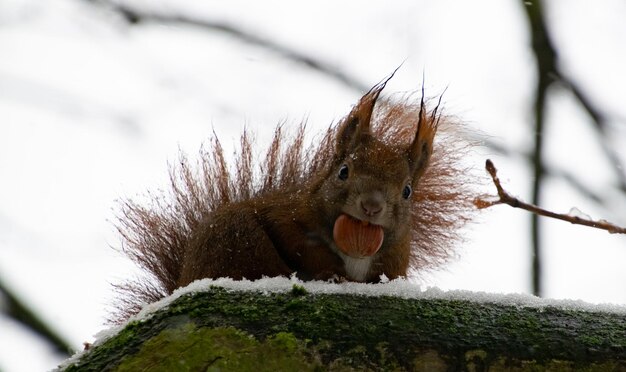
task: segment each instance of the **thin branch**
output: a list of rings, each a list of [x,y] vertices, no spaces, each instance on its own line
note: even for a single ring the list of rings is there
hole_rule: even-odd
[[[87,0],[87,1],[105,6],[110,9],[121,14],[129,23],[134,24],[149,22],[154,22],[162,24],[169,24],[190,26],[212,31],[220,32],[231,36],[245,43],[261,47],[271,51],[287,59],[328,76],[359,92],[367,91],[369,87],[331,64],[290,48],[275,41],[264,38],[257,33],[239,28],[225,22],[196,18],[186,15],[172,15],[143,10],[124,4],[107,0]]]
[[[583,196],[603,207],[607,208],[608,200],[602,195],[594,191],[572,173],[566,170],[555,167],[551,167],[544,164],[544,168],[543,171],[545,176],[562,179]],[[473,141],[486,147],[495,153],[511,158],[517,157],[532,164],[532,155],[524,151],[512,149],[488,138],[479,137],[476,135],[471,135],[469,138]]]
[[[537,205],[526,203],[517,198],[512,196],[503,188],[497,175],[497,170],[492,161],[488,159],[485,166],[492,178],[497,190],[499,199],[490,201],[478,198],[473,203],[480,209],[487,208],[499,204],[506,204],[512,207],[523,209],[538,215],[563,220],[575,224],[587,226],[605,230],[613,234],[626,234],[626,228],[615,225],[604,220],[596,221],[568,214],[562,214],[549,211],[537,206]]]

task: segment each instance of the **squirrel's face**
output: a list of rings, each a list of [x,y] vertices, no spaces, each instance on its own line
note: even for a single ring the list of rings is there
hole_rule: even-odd
[[[362,237],[349,238],[360,240],[359,252],[360,256],[366,256],[390,244],[395,244],[395,240],[402,238],[409,230],[410,206],[415,182],[407,153],[368,136],[356,148],[341,159],[337,158],[328,176],[319,191],[324,200],[326,218],[334,229],[334,239],[339,246],[342,235],[365,235]],[[342,228],[346,230],[345,234],[341,233]]]
[[[330,176],[325,186],[324,194],[330,201],[334,201],[334,214],[346,214],[357,220],[380,226],[390,232],[397,227],[399,223],[408,221],[408,214],[411,200],[413,181],[407,156],[395,149],[379,141],[369,137],[335,166],[334,177]]]
[[[324,219],[331,229],[334,242],[341,251],[351,257],[359,258],[371,256],[386,246],[395,246],[399,241],[408,240],[413,189],[426,168],[432,151],[433,138],[436,131],[436,122],[428,119],[424,114],[423,103],[416,115],[403,116],[396,120],[409,121],[396,124],[416,128],[416,132],[411,135],[411,144],[388,143],[377,138],[372,134],[377,126],[373,114],[374,106],[385,83],[381,83],[365,94],[337,129],[335,141],[335,152],[326,177],[317,191],[322,200]]]

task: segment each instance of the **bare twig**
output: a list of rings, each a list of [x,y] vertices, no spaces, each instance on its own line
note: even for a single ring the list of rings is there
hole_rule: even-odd
[[[615,225],[604,220],[595,221],[577,216],[566,214],[562,214],[549,211],[530,203],[526,203],[515,197],[511,196],[508,192],[504,190],[497,175],[497,170],[492,161],[488,159],[485,166],[492,178],[497,190],[499,199],[497,200],[487,200],[480,198],[475,199],[474,204],[480,209],[487,208],[499,204],[506,204],[516,208],[524,209],[538,215],[563,220],[572,223],[596,228],[606,230],[610,233],[626,234],[626,228]]]

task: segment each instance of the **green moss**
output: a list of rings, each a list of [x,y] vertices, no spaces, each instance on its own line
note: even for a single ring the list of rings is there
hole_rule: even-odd
[[[304,286],[293,284],[291,292],[292,295],[297,296],[303,296],[307,294],[308,294],[308,292],[305,288]]]
[[[280,332],[267,339],[268,343],[280,349],[289,354],[296,352],[299,347],[299,342],[297,338],[292,334],[284,332]]]
[[[151,332],[146,332],[146,324],[142,322],[131,322],[115,336],[109,339],[102,344],[94,347],[80,360],[76,363],[66,368],[65,371],[101,371],[112,365],[117,365],[121,355],[132,354],[136,352],[139,348],[142,340],[152,334]],[[158,327],[154,327],[153,331],[158,331]]]
[[[545,372],[567,372],[571,371],[592,372],[623,371],[624,367],[619,365],[614,362],[598,363],[594,363],[585,366],[577,365],[571,361],[557,360],[550,360],[543,363],[540,363],[535,360],[525,360],[521,361],[512,359],[499,358],[487,367],[490,372],[510,372],[514,371]]]
[[[131,372],[144,370],[157,371],[283,371],[312,371],[321,365],[308,357],[302,344],[292,335],[285,333],[276,334],[262,343],[251,336],[231,327],[210,329],[204,328],[199,329],[190,323],[178,328],[165,330],[145,343],[137,354],[125,358],[115,370],[121,372]]]
[[[412,364],[412,369],[416,371],[430,371],[434,372],[441,371],[446,371],[450,370],[450,366],[448,364],[439,354],[436,350],[422,350],[417,353],[415,358]]]
[[[218,329],[240,330],[241,335],[229,334],[229,337],[253,335],[253,343],[284,353],[302,356],[312,369],[318,361],[327,368],[347,369],[364,367],[393,369],[411,369],[418,365],[438,365],[443,362],[451,368],[480,369],[488,365],[521,368],[532,366],[540,369],[557,361],[566,361],[576,368],[590,368],[612,359],[621,368],[626,357],[626,319],[618,314],[578,312],[564,310],[523,308],[445,300],[409,300],[390,297],[370,297],[351,295],[302,294],[299,290],[266,295],[258,293],[229,291],[222,288],[213,288],[209,291],[180,297],[171,306],[156,313],[148,320],[130,325],[118,335],[86,355],[75,370],[105,370],[116,367],[123,356],[132,357],[139,354],[142,343],[165,332],[193,327],[194,333]],[[420,350],[428,350],[427,355],[420,355]],[[208,355],[203,361],[212,362]],[[232,344],[245,349],[246,345]]]

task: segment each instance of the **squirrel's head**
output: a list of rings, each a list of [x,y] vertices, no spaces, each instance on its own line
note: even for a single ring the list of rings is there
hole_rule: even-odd
[[[406,239],[410,226],[412,196],[427,166],[433,150],[433,138],[436,131],[436,122],[425,114],[423,98],[419,111],[413,116],[399,115],[397,120],[415,120],[409,127],[414,129],[408,143],[390,143],[389,138],[376,138],[376,120],[389,120],[389,118],[378,118],[374,113],[374,107],[386,81],[374,87],[362,97],[349,114],[337,127],[335,141],[335,150],[327,177],[320,186],[318,191],[324,200],[326,218],[333,223],[333,238],[338,248],[350,256],[359,257],[370,256],[401,239]],[[407,123],[390,123],[394,125],[407,125]]]

